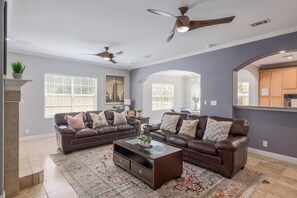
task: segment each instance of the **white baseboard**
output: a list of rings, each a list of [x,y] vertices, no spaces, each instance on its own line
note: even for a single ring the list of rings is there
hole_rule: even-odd
[[[21,141],[25,141],[36,140],[45,138],[54,137],[55,135],[55,133],[46,133],[48,134],[36,135],[32,136],[20,137],[19,141],[20,140]]]
[[[0,195],[0,198],[5,198],[5,192],[2,193],[4,194]]]
[[[288,156],[275,153],[270,152],[257,149],[248,147],[248,152],[256,154],[263,156],[268,157],[279,160],[291,163],[297,164],[297,158],[292,157]]]

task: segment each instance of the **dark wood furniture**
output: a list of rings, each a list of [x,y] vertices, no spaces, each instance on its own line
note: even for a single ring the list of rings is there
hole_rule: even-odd
[[[141,124],[149,124],[149,121],[150,117],[135,117],[135,119],[140,120]]]
[[[125,139],[117,140],[113,142],[113,159],[114,163],[127,171],[147,184],[154,190],[158,188],[163,184],[168,181],[181,176],[183,170],[182,153],[182,149],[171,146],[152,140],[151,144],[154,146],[151,148],[144,148],[138,145],[136,138],[127,138]]]

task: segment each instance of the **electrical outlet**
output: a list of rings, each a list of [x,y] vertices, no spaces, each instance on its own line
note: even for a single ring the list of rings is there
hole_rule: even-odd
[[[264,140],[263,143],[263,147],[268,147],[268,142]]]
[[[30,130],[29,129],[25,129],[25,133],[28,134],[30,133]]]
[[[215,106],[217,106],[217,101],[215,100],[211,100],[210,103],[210,105]]]
[[[207,100],[204,100],[204,105],[207,105]]]

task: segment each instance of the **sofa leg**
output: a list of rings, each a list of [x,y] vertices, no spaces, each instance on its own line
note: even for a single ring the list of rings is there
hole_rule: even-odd
[[[240,170],[242,170],[246,167],[244,166],[240,168],[242,169]]]

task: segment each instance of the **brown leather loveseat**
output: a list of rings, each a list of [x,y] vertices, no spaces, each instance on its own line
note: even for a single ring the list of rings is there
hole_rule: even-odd
[[[141,132],[141,126],[140,121],[132,118],[127,118],[127,124],[119,125],[115,126],[113,123],[114,118],[112,109],[108,111],[105,111],[105,116],[109,125],[109,126],[92,129],[93,123],[90,113],[94,113],[98,114],[102,111],[89,111],[83,114],[83,118],[85,126],[85,128],[78,131],[76,131],[68,126],[67,121],[64,116],[67,115],[74,116],[81,112],[63,113],[59,113],[54,116],[55,122],[56,137],[58,146],[63,152],[63,153],[68,154],[75,150],[79,150],[81,149],[88,148],[105,144],[112,143],[113,140],[135,136],[139,135]]]
[[[144,133],[151,136],[152,138],[170,145],[183,149],[183,159],[186,161],[221,174],[225,177],[230,178],[241,169],[244,168],[247,161],[247,136],[249,128],[249,123],[245,120],[238,120],[227,118],[211,116],[209,117],[217,121],[231,121],[232,123],[227,139],[218,142],[214,142],[202,139],[206,128],[208,116],[187,115],[185,114],[168,112],[164,114],[180,115],[178,123],[176,127],[177,132],[175,134],[171,132],[160,130],[161,123],[144,126]],[[181,126],[184,119],[194,120],[199,119],[199,123],[198,123],[195,137],[183,134],[178,134]]]

